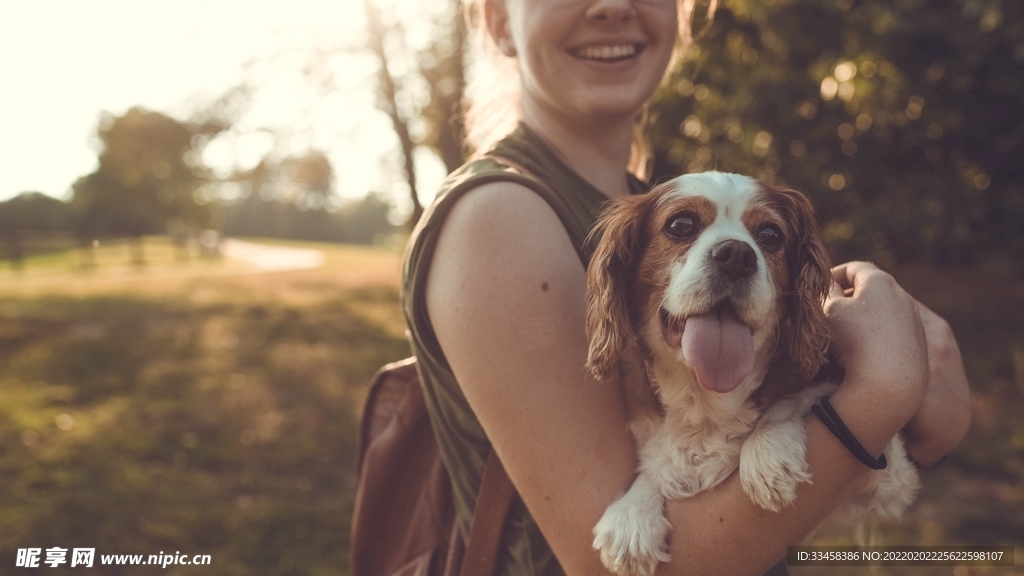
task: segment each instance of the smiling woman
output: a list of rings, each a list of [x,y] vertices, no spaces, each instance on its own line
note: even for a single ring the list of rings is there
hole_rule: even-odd
[[[585,274],[594,250],[594,222],[608,199],[645,193],[646,185],[636,177],[646,160],[637,128],[645,103],[665,76],[673,56],[688,39],[693,2],[665,0],[477,0],[469,7],[480,27],[467,121],[470,138],[481,152],[449,177],[411,235],[403,267],[403,307],[439,452],[451,479],[457,526],[465,537],[474,516],[484,465],[493,451],[499,457],[518,493],[502,530],[497,575],[599,574],[605,572],[595,548],[595,526],[606,508],[626,491],[637,475],[637,449],[626,422],[627,405],[653,401],[631,391],[653,389],[644,383],[651,352],[631,342],[622,343],[607,380],[598,381],[586,371]],[[666,500],[665,516],[672,528],[657,570],[666,574],[760,574],[769,569],[863,479],[867,469],[816,419],[806,423],[807,461],[814,484],[800,484],[794,505],[768,515],[745,496],[736,473],[700,496]],[[831,402],[860,442],[880,450],[918,409],[926,387],[928,355],[913,299],[875,268],[864,264],[845,266],[835,279],[850,292],[834,291],[828,317],[845,362],[846,377]],[[965,430],[966,403],[943,414],[958,430],[952,435],[933,427],[918,430],[919,438],[943,438],[941,453],[952,448]],[[714,386],[706,394],[730,394],[727,386]],[[648,576],[656,566],[646,564],[638,573]],[[764,228],[765,242],[771,244],[773,229]],[[625,245],[624,252],[642,251],[642,246]],[[620,575],[634,573],[620,562]]]
[[[521,101],[521,92],[527,84],[543,93],[545,86],[566,88],[585,92],[587,87],[563,76],[565,59],[590,61],[591,74],[604,75],[618,68],[620,89],[627,85],[642,95],[640,99],[645,100],[662,76],[670,72],[687,47],[692,37],[691,26],[696,0],[640,0],[636,2],[638,20],[644,19],[643,26],[629,31],[617,30],[614,34],[588,37],[593,31],[570,37],[572,10],[579,7],[579,1],[563,0],[555,2],[496,2],[492,0],[475,0],[467,5],[470,20],[478,26],[473,54],[476,62],[467,90],[465,117],[468,142],[477,150],[484,150],[513,129],[527,112]],[[646,170],[647,148],[639,130],[633,140],[631,171],[642,176]],[[631,65],[641,58],[645,60],[655,59],[654,66],[645,69],[655,79],[629,76],[641,69]],[[717,5],[717,0],[708,4],[707,19],[711,18]],[[536,74],[547,74],[558,81],[550,83]],[[525,57],[517,57],[521,47],[530,47]],[[528,12],[534,24],[527,26],[524,11]],[[523,22],[523,26],[509,27],[510,22]],[[637,110],[629,107],[629,115]]]

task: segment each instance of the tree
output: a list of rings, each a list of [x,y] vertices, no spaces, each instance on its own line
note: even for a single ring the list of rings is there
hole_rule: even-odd
[[[193,228],[209,226],[211,211],[206,202],[197,202],[197,191],[210,180],[209,170],[201,162],[201,153],[210,133],[224,129],[223,124],[192,124],[179,121],[166,115],[135,106],[121,116],[103,113],[97,131],[99,168],[74,183],[72,205],[80,239],[84,244],[97,236],[126,236],[133,240],[135,261],[142,263],[141,235],[166,231],[168,219],[174,218]]]
[[[656,178],[712,168],[741,172],[795,186],[811,196],[823,222],[825,237],[837,258],[871,258],[883,264],[920,262],[937,264],[982,265],[1002,270],[1021,269],[1019,255],[1024,249],[1024,190],[1016,173],[1024,162],[1024,51],[1024,6],[997,0],[825,0],[724,0],[710,31],[702,38],[668,89],[659,93],[651,113]]]
[[[233,200],[225,203],[225,233],[229,235],[289,238],[318,241],[372,243],[378,236],[391,234],[395,230],[388,220],[389,205],[372,194],[360,201],[343,203],[334,195],[334,172],[330,162],[322,152],[314,150],[278,161],[266,158],[250,170],[237,173],[229,179]]]
[[[466,159],[466,149],[463,143],[465,135],[462,113],[462,102],[465,95],[466,81],[465,75],[467,40],[466,22],[462,15],[461,2],[449,2],[449,10],[437,15],[433,24],[434,41],[418,54],[418,71],[428,88],[426,103],[420,108],[419,116],[426,125],[421,144],[435,150],[444,163],[449,173],[461,166]]]
[[[466,29],[459,2],[452,1],[445,4],[445,9],[432,15],[430,22],[417,22],[419,26],[430,25],[432,41],[424,47],[414,49],[403,42],[403,27],[400,21],[385,22],[375,0],[364,0],[368,32],[367,47],[379,62],[378,85],[378,107],[388,115],[399,141],[406,179],[410,190],[413,212],[410,218],[410,227],[418,221],[423,211],[418,195],[415,173],[414,148],[420,144],[434,149],[450,171],[461,165],[465,159],[461,107],[465,86],[465,59]],[[406,75],[397,75],[392,64],[395,55],[387,49],[393,44],[400,57],[417,64]]]
[[[0,235],[7,245],[8,258],[17,269],[22,266],[25,253],[24,244],[27,235],[31,233],[50,232],[66,230],[69,223],[69,212],[67,204],[59,200],[38,192],[25,192],[9,200],[0,203]]]
[[[367,244],[375,243],[382,237],[394,233],[396,228],[387,220],[391,208],[388,203],[375,194],[371,193],[366,195],[363,199],[347,203],[339,208],[334,220],[338,223],[338,240],[346,243]]]
[[[327,206],[333,191],[334,172],[331,163],[324,153],[317,150],[311,150],[299,156],[288,157],[279,166],[280,175],[278,197],[283,196],[285,201],[313,210],[320,210]]]
[[[385,47],[386,32],[380,14],[373,0],[363,0],[367,17],[368,39],[368,47],[377,57],[380,64],[378,105],[390,118],[400,145],[407,182],[409,187],[413,210],[410,222],[416,222],[422,214],[423,208],[418,198],[413,150],[415,144],[410,133],[409,124],[410,117],[402,113],[397,100],[398,86],[389,67],[389,61]]]

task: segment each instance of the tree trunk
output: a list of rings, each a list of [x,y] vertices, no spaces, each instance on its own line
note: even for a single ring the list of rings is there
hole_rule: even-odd
[[[408,225],[410,229],[417,223],[423,212],[423,208],[419,201],[416,184],[415,169],[413,154],[414,144],[410,136],[407,119],[403,118],[396,103],[396,83],[390,72],[384,44],[385,32],[379,11],[372,0],[363,0],[368,24],[368,47],[377,57],[380,63],[380,81],[378,106],[391,118],[395,132],[399,139],[403,156],[407,182],[408,182],[413,209]]]

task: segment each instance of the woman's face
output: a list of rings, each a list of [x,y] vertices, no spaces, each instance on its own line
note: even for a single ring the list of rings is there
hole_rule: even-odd
[[[543,106],[547,111],[583,123],[631,117],[651,95],[661,80],[676,41],[677,25],[676,0],[506,0],[508,19],[507,27],[517,54],[523,89],[523,106]]]

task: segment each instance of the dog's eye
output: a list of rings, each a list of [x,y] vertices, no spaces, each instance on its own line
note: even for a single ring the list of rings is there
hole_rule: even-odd
[[[778,248],[782,242],[782,235],[781,231],[777,226],[770,224],[763,226],[758,232],[757,235],[758,242],[763,246],[770,249]]]
[[[681,238],[690,234],[695,228],[695,218],[688,214],[679,214],[672,218],[667,225],[665,229],[672,236]]]

